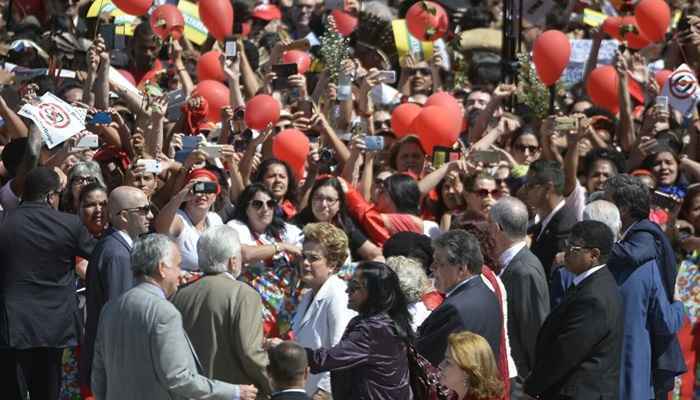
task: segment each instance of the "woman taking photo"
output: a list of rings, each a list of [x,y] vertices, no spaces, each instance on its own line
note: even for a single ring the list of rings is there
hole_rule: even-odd
[[[278,205],[271,191],[263,184],[250,184],[241,194],[233,219],[226,224],[237,230],[241,246],[242,261],[245,267],[241,277],[261,295],[264,307],[263,321],[265,337],[286,337],[291,329],[291,318],[300,297],[300,284],[296,267],[291,261],[302,254],[301,247],[302,233],[296,226],[286,223],[275,211]]]
[[[346,283],[335,274],[348,256],[348,239],[343,231],[328,223],[311,223],[304,227],[303,261],[301,268],[301,280],[309,290],[304,293],[297,308],[292,326],[297,342],[303,346],[313,349],[330,348],[339,342],[348,323],[357,313],[347,308],[348,300]],[[307,394],[315,399],[325,399],[330,398],[331,389],[330,372],[310,375],[305,387]]]
[[[309,203],[295,218],[296,225],[302,227],[309,223],[316,222],[326,222],[332,224],[346,233],[349,240],[350,252],[353,260],[373,260],[381,256],[381,251],[375,244],[368,240],[367,236],[362,232],[348,215],[345,196],[340,181],[334,177],[328,177],[318,180],[314,185],[309,196]]]
[[[197,243],[202,233],[210,227],[224,224],[219,215],[211,211],[211,207],[220,191],[220,187],[215,174],[207,169],[201,168],[192,171],[187,175],[185,187],[169,201],[158,214],[155,219],[156,232],[167,235],[174,239],[180,249],[182,257],[181,269],[187,271],[199,271],[197,249]],[[209,184],[204,186],[200,183]]]
[[[61,200],[61,208],[63,211],[76,214],[79,210],[79,196],[83,188],[89,184],[97,182],[103,186],[105,185],[99,164],[93,161],[81,161],[74,165],[70,170],[67,178],[68,184]]]
[[[411,399],[411,394],[406,342],[413,340],[411,317],[408,312],[406,299],[401,291],[397,275],[385,264],[377,262],[364,262],[359,265],[348,285],[348,307],[358,312],[357,316],[350,321],[340,342],[331,348],[307,349],[309,364],[312,373],[331,372],[332,395],[334,400],[349,400],[364,399],[368,400]]]
[[[479,335],[466,331],[453,333],[448,336],[448,346],[444,361],[440,364],[441,372],[440,383],[456,393],[456,400],[497,400],[502,398],[504,393],[503,386],[492,350],[487,341]]]

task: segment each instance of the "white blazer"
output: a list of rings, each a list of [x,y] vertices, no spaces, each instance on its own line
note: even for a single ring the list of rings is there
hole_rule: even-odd
[[[346,283],[335,275],[331,275],[315,295],[310,290],[303,294],[292,323],[292,327],[297,341],[300,345],[315,350],[321,348],[331,348],[339,342],[349,321],[357,314],[348,308],[348,297],[346,293]],[[310,396],[319,388],[331,393],[330,372],[326,372],[319,374],[311,374],[305,386],[306,393]]]

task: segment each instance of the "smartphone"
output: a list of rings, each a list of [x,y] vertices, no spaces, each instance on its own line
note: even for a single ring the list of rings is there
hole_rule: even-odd
[[[159,174],[163,171],[162,170],[161,164],[159,160],[149,159],[141,159],[137,161],[137,165],[142,166],[144,166],[145,172],[150,173]]]
[[[377,77],[378,81],[383,83],[390,84],[394,84],[396,81],[396,72],[392,70],[383,70],[385,71],[380,71]]]
[[[116,33],[116,24],[101,24],[98,32],[104,41],[107,50],[115,50],[116,37],[115,39]]]
[[[192,188],[192,192],[196,194],[207,194],[216,193],[217,191],[217,186],[218,186],[216,182],[198,182],[194,184]]]
[[[81,138],[78,142],[75,147],[77,148],[84,149],[95,149],[99,147],[99,139],[98,135],[92,134],[88,134]]]
[[[309,39],[305,38],[297,40],[291,42],[291,43],[284,48],[287,50],[293,50],[308,51],[311,46]]]
[[[202,145],[199,149],[206,153],[208,158],[213,159],[220,157],[222,145],[215,144],[211,144]]]
[[[501,161],[501,155],[498,151],[488,150],[481,150],[475,151],[472,155],[472,159],[477,162],[480,162],[486,165],[495,164]]]
[[[194,151],[199,145],[203,138],[200,136],[184,136],[182,139],[182,149],[176,152],[175,156],[175,160],[181,163],[185,163],[184,162],[192,151]]]
[[[231,37],[227,37],[225,41],[225,49],[224,53],[226,58],[235,59],[237,56],[237,44],[235,38]]]
[[[578,129],[578,119],[570,117],[555,117],[555,131],[560,132],[565,132],[574,130]]]
[[[339,75],[337,88],[336,91],[336,99],[339,101],[344,101],[348,100],[352,98],[352,77],[342,72]]]
[[[449,149],[444,147],[436,146],[433,150],[432,160],[432,164],[435,169],[442,167],[447,161],[449,156]]]
[[[110,124],[112,122],[112,118],[110,114],[107,112],[102,111],[95,113],[92,117],[92,118],[87,121],[86,120],[87,125],[95,125],[99,124],[104,125]]]
[[[651,204],[665,210],[670,211],[676,207],[678,203],[674,197],[670,195],[657,190],[657,191],[652,192],[651,199]]]
[[[241,137],[241,138],[235,138],[232,144],[235,152],[240,153],[241,153],[245,152],[249,144],[249,140],[245,140],[247,139]]]
[[[667,96],[657,96],[655,100],[656,106],[664,110],[668,110],[669,100]]]
[[[364,141],[367,151],[374,152],[383,150],[385,146],[384,136],[365,136]]]
[[[306,118],[311,118],[313,115],[313,102],[310,100],[299,100],[297,103],[296,107],[296,111],[299,112],[303,112],[303,117]]]
[[[170,122],[174,122],[179,120],[182,114],[182,106],[186,103],[187,97],[182,89],[178,89],[173,91],[168,92],[167,96],[168,100],[168,107],[166,111],[166,117]]]
[[[276,73],[276,78],[273,83],[273,89],[277,91],[282,90],[289,88],[289,83],[288,79],[290,75],[295,75],[298,73],[297,64],[295,63],[288,64],[282,64],[272,65],[272,72]]]

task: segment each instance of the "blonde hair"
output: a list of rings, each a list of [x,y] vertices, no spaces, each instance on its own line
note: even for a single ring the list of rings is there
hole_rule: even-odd
[[[319,223],[311,223],[306,225],[303,230],[304,238],[305,241],[312,241],[318,243],[323,247],[325,256],[329,265],[334,268],[338,268],[344,263],[348,256],[348,239],[344,231],[329,223],[323,222]]]
[[[489,344],[482,336],[468,331],[464,331],[450,334],[448,338],[448,350],[451,357],[460,368],[465,372],[469,379],[468,391],[468,395],[476,399],[486,399],[499,398],[503,395],[504,387],[496,362],[495,357]]]

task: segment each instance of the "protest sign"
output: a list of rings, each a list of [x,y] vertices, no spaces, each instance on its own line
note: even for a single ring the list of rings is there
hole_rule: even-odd
[[[85,129],[84,121],[84,117],[70,105],[48,91],[33,104],[26,104],[19,110],[18,114],[32,120],[41,133],[44,142],[50,150]]]
[[[576,39],[571,41],[571,52],[569,64],[562,74],[562,80],[565,85],[570,86],[582,81],[585,70],[585,66],[589,56],[592,44],[592,39]],[[598,64],[603,64],[608,65],[612,63],[619,45],[618,40],[603,40],[598,55]]]
[[[683,64],[670,75],[663,88],[662,95],[668,97],[670,107],[680,112],[687,118],[691,116],[695,106],[700,99],[700,93],[698,86],[697,78],[691,69],[685,64]]]

